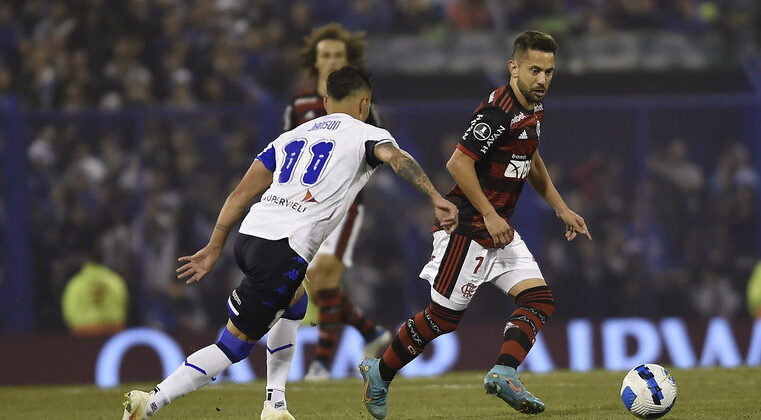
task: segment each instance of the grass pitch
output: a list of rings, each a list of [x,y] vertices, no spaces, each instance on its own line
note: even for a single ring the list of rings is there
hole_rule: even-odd
[[[452,373],[440,377],[407,379],[402,377],[395,379],[390,389],[388,419],[519,419],[527,416],[516,412],[499,399],[485,394],[482,383],[485,371]],[[735,369],[712,369],[670,370],[677,381],[678,395],[675,406],[665,419],[761,419],[761,368],[744,367]],[[620,385],[625,372],[594,371],[585,373],[558,371],[547,374],[522,373],[521,378],[528,389],[545,401],[548,409],[536,419],[634,419],[625,409],[619,398]],[[131,384],[108,390],[85,386],[0,387],[0,419],[120,419],[122,394],[133,388],[148,389],[154,384]],[[258,419],[262,407],[264,382],[258,381],[244,385],[224,384],[208,386],[180,399],[164,409],[154,419]],[[359,379],[313,383],[291,383],[288,387],[289,410],[298,419],[372,419],[361,403],[362,386]]]

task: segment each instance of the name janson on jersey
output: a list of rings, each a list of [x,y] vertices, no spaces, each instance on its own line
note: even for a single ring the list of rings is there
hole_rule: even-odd
[[[307,207],[299,202],[291,200],[272,194],[262,196],[261,202],[269,202],[288,208],[292,209],[300,213],[304,213],[307,209]]]
[[[329,121],[324,121],[316,123],[307,131],[321,130],[319,129],[332,130],[336,130],[339,126],[341,122],[342,121],[331,120],[327,120]]]

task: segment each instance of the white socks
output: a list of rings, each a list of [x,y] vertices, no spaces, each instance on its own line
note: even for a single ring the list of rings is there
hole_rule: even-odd
[[[284,318],[280,318],[277,322],[270,330],[268,334],[267,345],[267,374],[266,399],[275,409],[287,409],[287,404],[285,398],[285,387],[294,353],[298,327],[301,325],[302,320],[293,320]]]
[[[151,416],[157,411],[174,400],[191,392],[205,385],[231,365],[232,363],[225,354],[215,343],[197,351],[189,356],[184,363],[158,385],[158,391],[152,396],[146,415]]]
[[[197,351],[189,356],[184,363],[165,379],[157,385],[157,391],[152,395],[146,414],[150,417],[163,407],[176,399],[189,393],[209,383],[214,378],[233,364],[225,354],[215,343]],[[292,320],[281,317],[269,332],[267,342],[267,375],[266,400],[274,408],[283,410],[287,408],[285,397],[285,387],[295,349],[298,328],[301,324],[301,320]]]

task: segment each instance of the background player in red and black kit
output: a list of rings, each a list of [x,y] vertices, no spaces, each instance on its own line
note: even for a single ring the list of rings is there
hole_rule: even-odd
[[[542,102],[553,75],[557,46],[551,35],[529,30],[519,35],[514,44],[513,56],[508,65],[511,78],[509,84],[496,89],[474,111],[470,124],[446,166],[457,183],[447,196],[459,209],[459,226],[451,235],[434,225],[433,256],[420,275],[431,283],[431,303],[426,309],[407,320],[381,359],[366,359],[359,367],[365,381],[364,402],[369,412],[376,418],[385,418],[388,386],[398,370],[422,353],[425,346],[438,336],[455,330],[477,288],[488,281],[516,300],[517,307],[504,329],[504,341],[495,365],[485,376],[484,386],[488,393],[498,396],[518,411],[528,414],[543,412],[544,404],[526,390],[518,378],[516,370],[534,344],[536,335],[554,311],[553,297],[532,255],[518,234],[508,223],[526,179],[553,208],[566,226],[566,239],[571,241],[579,234],[591,237],[582,217],[570,210],[555,189],[538,150],[543,114]]]
[[[365,355],[374,355],[387,346],[391,339],[391,333],[364,317],[362,313],[340,289],[340,281],[344,268],[352,265],[353,250],[363,219],[362,193],[360,192],[345,218],[321,246],[309,267],[307,274],[309,291],[319,309],[319,336],[315,359],[310,364],[305,379],[330,379],[329,365],[336,350],[336,342],[342,324],[348,324],[356,328],[362,335],[365,341]],[[314,88],[300,93],[294,97],[284,114],[284,131],[288,131],[305,122],[327,114],[322,101],[326,93],[328,75],[347,65],[358,68],[364,66],[365,41],[363,32],[352,33],[336,22],[314,29],[305,39],[305,45],[300,54],[303,68],[309,72],[315,83]],[[371,105],[366,123],[380,127],[380,121],[375,107]]]

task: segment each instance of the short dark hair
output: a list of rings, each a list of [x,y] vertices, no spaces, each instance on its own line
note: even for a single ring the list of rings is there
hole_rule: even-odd
[[[327,83],[327,92],[328,96],[336,100],[341,100],[348,96],[357,89],[366,88],[372,90],[371,74],[366,70],[361,68],[355,68],[350,66],[346,66],[333,72],[328,76]]]
[[[318,77],[318,73],[314,66],[317,56],[317,44],[321,41],[327,39],[341,41],[346,45],[348,63],[353,66],[358,67],[364,66],[364,59],[366,43],[364,39],[366,32],[351,32],[346,29],[339,23],[330,23],[323,26],[313,29],[311,33],[304,38],[305,43],[303,48],[300,53],[301,64],[303,68],[307,69],[313,78]]]
[[[556,54],[558,49],[557,43],[555,41],[552,36],[546,33],[537,31],[525,31],[516,38],[514,42],[513,55],[513,60],[518,55],[527,51],[528,50],[536,50]]]

